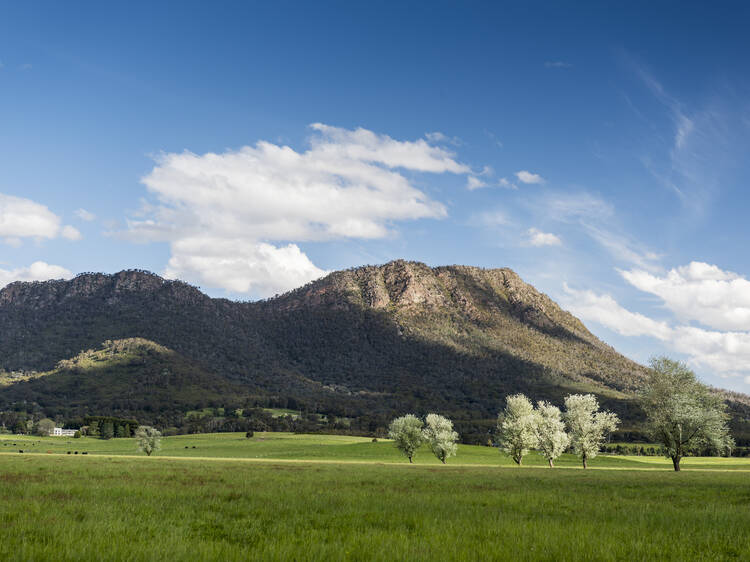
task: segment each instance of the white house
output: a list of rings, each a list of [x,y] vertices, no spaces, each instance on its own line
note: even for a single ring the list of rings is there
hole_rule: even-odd
[[[55,427],[49,436],[57,436],[74,437],[76,430],[74,429],[66,429]]]

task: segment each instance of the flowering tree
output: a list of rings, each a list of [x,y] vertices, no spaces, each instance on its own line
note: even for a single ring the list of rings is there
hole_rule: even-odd
[[[412,464],[412,459],[414,454],[424,441],[422,431],[424,423],[413,414],[407,414],[392,421],[389,427],[388,437],[394,440],[396,448],[400,450],[409,460]]]
[[[522,464],[523,457],[536,445],[537,437],[534,429],[536,424],[536,414],[530,400],[523,393],[506,397],[506,407],[499,415],[497,425],[499,442],[501,450],[507,453],[518,465]]]
[[[587,460],[592,459],[597,455],[604,441],[606,433],[615,430],[619,422],[618,416],[610,412],[601,412],[596,397],[591,394],[582,395],[576,394],[565,397],[565,410],[564,418],[570,432],[570,437],[574,452],[581,457],[584,469],[587,468]]]
[[[455,456],[457,449],[457,442],[459,435],[454,431],[452,422],[448,419],[440,415],[434,414],[428,414],[425,419],[426,423],[422,433],[424,438],[429,444],[436,457],[444,464],[449,456]]]
[[[144,452],[149,456],[155,451],[161,450],[161,433],[155,428],[148,426],[140,426],[136,431],[135,436],[138,448],[138,450]]]
[[[663,357],[651,359],[650,365],[652,370],[648,381],[640,396],[640,403],[647,416],[647,429],[652,439],[659,442],[665,447],[666,455],[672,459],[674,470],[679,472],[681,458],[687,453],[709,448],[721,452],[731,449],[734,442],[729,434],[727,422],[726,406],[720,397],[712,393],[708,387],[697,380],[695,374],[683,363]]]
[[[565,430],[565,426],[560,409],[547,402],[543,401],[537,403],[536,414],[536,422],[534,426],[534,430],[536,441],[536,448],[542,456],[548,460],[550,468],[554,467],[554,461],[563,453],[570,443],[570,437]]]

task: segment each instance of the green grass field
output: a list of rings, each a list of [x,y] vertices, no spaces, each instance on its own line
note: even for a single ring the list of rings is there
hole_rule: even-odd
[[[542,467],[543,460],[531,454],[521,469],[490,447],[461,446],[457,457],[443,467],[423,449],[412,466],[389,443],[354,437],[257,433],[250,441],[240,433],[167,437],[158,456],[136,458],[134,441],[0,436],[0,560],[366,560],[532,560],[709,560],[750,559],[750,459],[685,459],[683,473],[674,473],[668,460],[651,457],[598,457],[587,471],[578,468],[577,458],[565,456],[554,470]]]

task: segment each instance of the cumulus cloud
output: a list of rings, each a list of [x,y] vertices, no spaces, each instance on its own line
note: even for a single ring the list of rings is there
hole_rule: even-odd
[[[96,215],[82,208],[78,208],[74,213],[79,219],[86,222],[90,222],[96,219]]]
[[[20,245],[23,238],[46,239],[52,239],[62,236],[69,239],[80,239],[80,233],[71,226],[62,226],[60,218],[45,206],[28,199],[0,193],[0,237],[8,244],[14,246]]]
[[[525,184],[541,184],[545,182],[544,178],[539,175],[525,170],[521,170],[515,174],[519,181]]]
[[[224,288],[237,293],[246,293],[252,291],[263,296],[270,296],[278,292],[289,290],[302,285],[308,281],[325,275],[327,272],[315,266],[303,252],[294,244],[278,247],[262,242],[249,243],[245,240],[215,239],[202,237],[180,239],[172,244],[172,255],[164,275],[169,278],[199,278],[211,286]]]
[[[735,273],[723,270],[716,266],[701,262],[691,262],[690,264],[670,270],[666,275],[659,276],[642,270],[620,271],[621,275],[631,284],[642,291],[658,296],[667,308],[683,321],[694,321],[712,328],[722,330],[750,330],[750,281]]]
[[[538,247],[545,246],[558,246],[562,245],[561,239],[555,234],[543,232],[535,228],[531,228],[526,231],[527,238],[526,243],[529,245]]]
[[[43,281],[53,279],[68,279],[72,277],[72,273],[64,267],[49,264],[42,261],[37,261],[26,267],[8,270],[0,268],[0,288],[4,287],[10,283],[17,281]]]
[[[471,174],[470,168],[458,161],[452,152],[425,139],[402,141],[364,129],[349,130],[316,123],[311,126],[313,133],[308,150],[299,152],[290,147],[262,141],[235,151],[199,155],[189,152],[164,154],[159,157],[153,170],[142,180],[156,200],[144,206],[141,212],[128,220],[128,235],[137,239],[169,241],[173,249],[168,274],[234,291],[267,294],[289,289],[321,275],[323,270],[313,265],[295,243],[350,238],[373,239],[391,235],[394,222],[427,218],[441,219],[447,215],[444,205],[417,188],[404,172]],[[217,264],[221,264],[223,275],[215,275]],[[231,260],[231,252],[237,251],[236,260]]]
[[[710,330],[688,325],[673,326],[666,322],[657,321],[642,314],[632,312],[619,305],[610,295],[572,289],[566,285],[565,306],[583,320],[595,322],[615,332],[625,336],[650,336],[662,342],[675,351],[686,355],[690,364],[697,368],[708,369],[720,376],[728,377],[741,375],[750,371],[750,333],[741,331],[724,331]]]

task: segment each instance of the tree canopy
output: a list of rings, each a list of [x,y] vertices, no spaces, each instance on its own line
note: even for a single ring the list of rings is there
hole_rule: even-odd
[[[570,444],[570,437],[565,430],[565,426],[560,409],[548,402],[542,401],[537,404],[534,429],[535,437],[535,445],[540,454],[548,461],[550,467],[554,467],[554,460],[558,458]]]
[[[436,457],[444,464],[449,456],[455,456],[457,449],[458,433],[454,431],[452,422],[447,418],[437,414],[428,414],[426,417],[426,423],[423,431],[423,435],[425,439],[429,444]]]
[[[537,436],[535,431],[536,415],[531,401],[524,394],[516,394],[507,397],[505,409],[499,414],[497,424],[499,444],[501,449],[509,455],[518,465],[522,465],[522,459],[530,450],[536,446]]]
[[[597,456],[604,441],[606,434],[615,430],[619,422],[619,417],[615,413],[599,411],[599,405],[595,396],[591,394],[573,394],[565,398],[565,410],[564,419],[569,429],[571,444],[575,453],[582,458],[583,467],[587,469],[587,461]]]
[[[411,464],[414,454],[424,441],[424,437],[422,431],[424,425],[422,421],[413,414],[408,414],[393,420],[390,425],[388,434],[389,438],[394,440],[396,446],[408,459]]]
[[[687,454],[709,449],[715,452],[724,452],[730,450],[734,443],[729,433],[726,406],[722,399],[707,386],[698,381],[695,374],[682,362],[663,357],[655,357],[650,362],[651,371],[647,383],[639,396],[639,401],[647,417],[646,428],[651,438],[663,445],[667,456],[672,459],[675,471],[680,471],[680,460]]]

